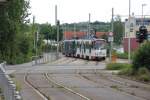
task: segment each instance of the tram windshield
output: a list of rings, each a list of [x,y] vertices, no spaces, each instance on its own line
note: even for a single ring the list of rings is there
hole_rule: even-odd
[[[97,40],[96,42],[95,40],[94,47],[96,49],[104,49],[105,47],[105,41],[103,40]]]

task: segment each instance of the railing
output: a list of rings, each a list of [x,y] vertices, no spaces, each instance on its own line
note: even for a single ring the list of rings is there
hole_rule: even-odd
[[[6,62],[2,62],[4,63],[0,63],[0,88],[2,89],[3,97],[4,95],[4,100],[21,100],[21,97],[19,91],[16,90],[16,86],[9,76],[10,75],[7,75],[5,70]]]
[[[31,57],[32,65],[33,67],[33,65],[37,65],[46,63],[56,60],[56,53],[54,52],[52,53],[46,53],[42,55],[37,56],[33,56]]]

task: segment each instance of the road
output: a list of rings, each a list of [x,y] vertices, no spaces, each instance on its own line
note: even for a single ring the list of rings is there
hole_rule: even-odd
[[[43,100],[43,98],[33,89],[25,82],[24,78],[26,74],[27,72],[28,74],[27,78],[34,87],[41,93],[48,97],[52,100],[150,100],[150,94],[149,96],[150,90],[150,85],[145,84],[126,79],[121,78],[115,75],[113,75],[108,71],[104,70],[106,63],[106,61],[99,61],[101,62],[93,61],[89,61],[75,58],[63,57],[55,61],[49,63],[32,66],[29,64],[20,65],[16,66],[9,66],[6,68],[8,72],[14,73],[16,77],[17,80],[22,84],[21,87],[22,87],[21,92],[22,95],[24,100]],[[48,79],[47,79],[45,75],[47,75]]]

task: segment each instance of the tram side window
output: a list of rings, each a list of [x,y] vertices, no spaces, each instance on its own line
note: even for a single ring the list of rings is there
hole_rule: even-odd
[[[91,49],[93,49],[93,41],[91,44]]]
[[[72,49],[75,49],[76,48],[75,41],[73,41],[72,44]]]
[[[89,51],[91,54],[92,45],[93,44],[89,44]]]
[[[84,53],[86,49],[86,44],[84,43],[83,45],[84,49]]]
[[[80,51],[81,53],[82,44],[80,44]]]
[[[81,43],[77,42],[77,48],[80,48],[80,44]]]

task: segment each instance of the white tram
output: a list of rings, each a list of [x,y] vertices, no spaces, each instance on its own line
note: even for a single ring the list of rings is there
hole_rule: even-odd
[[[96,60],[105,59],[106,57],[106,51],[107,53],[105,46],[106,48],[106,41],[103,39],[80,39],[76,40],[64,40],[63,45],[63,53],[67,56],[71,56],[79,58],[87,59],[92,60]]]

